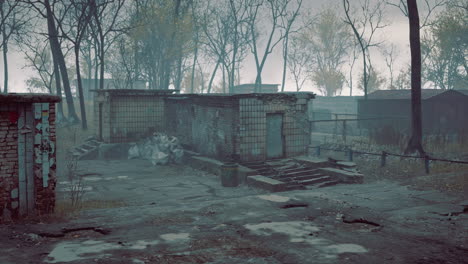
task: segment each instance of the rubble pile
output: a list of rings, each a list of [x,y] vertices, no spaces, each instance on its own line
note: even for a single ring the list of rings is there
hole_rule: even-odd
[[[153,165],[165,165],[171,163],[181,164],[184,153],[183,149],[180,144],[179,140],[175,137],[166,135],[162,133],[155,133],[150,137],[145,139],[137,143],[129,149],[128,154],[128,159],[140,158],[145,159],[151,161]]]

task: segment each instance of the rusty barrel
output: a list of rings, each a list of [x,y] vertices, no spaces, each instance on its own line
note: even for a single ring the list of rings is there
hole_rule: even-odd
[[[223,187],[236,187],[239,185],[238,180],[237,173],[238,175],[238,165],[235,163],[229,162],[225,162],[221,167],[220,175],[221,179],[221,183]]]

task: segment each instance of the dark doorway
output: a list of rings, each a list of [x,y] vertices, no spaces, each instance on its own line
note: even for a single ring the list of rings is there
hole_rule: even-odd
[[[267,129],[266,152],[267,159],[280,158],[284,156],[284,150],[283,127],[283,114],[267,114],[266,118],[267,122]]]

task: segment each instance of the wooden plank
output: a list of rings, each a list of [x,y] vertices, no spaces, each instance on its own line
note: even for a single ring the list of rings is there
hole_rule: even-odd
[[[49,103],[42,103],[42,154],[42,166],[43,186],[44,188],[48,187],[49,173],[50,168],[49,161],[49,150],[48,150],[50,146],[49,129]]]
[[[34,213],[35,205],[34,177],[33,164],[33,159],[34,137],[34,133],[30,132],[30,133],[25,134],[26,140],[26,171],[27,191],[28,199],[27,197],[28,205],[28,214],[31,215]],[[25,111],[26,123],[25,121],[27,127],[32,128],[34,127],[34,117],[32,105],[28,105]]]
[[[25,167],[26,169],[25,150],[25,134],[18,133],[18,137],[17,141],[18,157],[18,164],[19,198],[19,207],[20,215],[23,216],[27,214],[27,191],[26,172]],[[25,118],[24,107],[20,104],[17,109],[19,113],[19,118],[17,124],[17,128],[19,133],[24,127],[25,125]]]

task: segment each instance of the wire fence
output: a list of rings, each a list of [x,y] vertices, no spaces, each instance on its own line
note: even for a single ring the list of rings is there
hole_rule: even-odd
[[[354,161],[354,155],[361,155],[380,156],[380,161],[381,167],[385,167],[387,162],[387,157],[391,156],[396,157],[407,159],[423,159],[426,173],[429,174],[430,172],[430,162],[433,161],[450,163],[457,164],[464,164],[468,165],[468,161],[460,160],[454,160],[431,157],[429,155],[421,156],[417,156],[397,154],[384,151],[380,153],[361,151],[354,150],[350,148],[346,149],[347,150],[339,149],[329,148],[321,146],[312,146],[309,148],[315,149],[315,155],[320,157],[322,150],[338,152],[344,153],[349,161]]]
[[[405,155],[386,150],[379,152],[357,150],[353,149],[354,138],[360,141],[364,140],[380,146],[396,145],[400,149],[405,145],[409,138],[408,132],[405,128],[406,122],[410,122],[408,118],[398,116],[370,117],[360,118],[355,114],[318,112],[314,112],[310,127],[312,139],[315,139],[315,146],[309,147],[315,150],[315,155],[320,156],[322,150],[344,153],[349,161],[353,161],[354,155],[364,155],[380,157],[380,164],[382,168],[386,166],[388,157],[398,157],[404,159],[416,159],[423,160],[426,173],[430,174],[430,162],[439,162],[468,165],[468,161],[463,160],[438,158],[428,154],[421,156]],[[327,147],[326,140],[319,141],[319,135],[331,137],[335,143],[340,141],[345,146],[340,149]],[[455,141],[452,135],[449,136],[450,141]]]

